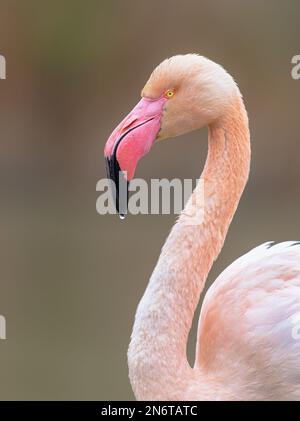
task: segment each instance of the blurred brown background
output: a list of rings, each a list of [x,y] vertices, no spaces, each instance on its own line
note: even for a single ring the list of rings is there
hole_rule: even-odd
[[[96,182],[104,176],[103,146],[112,129],[138,100],[141,88],[152,70],[161,60],[176,53],[198,52],[222,64],[237,80],[243,93],[249,114],[252,134],[253,159],[251,177],[222,252],[210,276],[211,282],[223,268],[242,253],[267,240],[300,239],[299,216],[300,145],[299,126],[300,82],[291,78],[291,56],[300,53],[300,1],[248,1],[152,0],[26,1],[1,0],[0,21],[0,51],[7,59],[7,80],[0,80],[0,116],[1,138],[0,161],[1,214],[0,223],[0,311],[7,319],[7,341],[0,341],[0,399],[133,399],[127,375],[126,353],[136,306],[144,290],[165,238],[175,220],[175,216],[130,216],[123,222],[115,216],[101,216],[96,213]],[[146,178],[177,177],[196,178],[200,174],[206,153],[206,134],[204,130],[156,146],[138,167],[137,176]],[[192,361],[195,335],[195,327],[190,339],[190,357]]]

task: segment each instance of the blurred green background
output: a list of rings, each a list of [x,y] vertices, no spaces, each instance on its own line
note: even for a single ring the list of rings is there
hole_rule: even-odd
[[[138,100],[140,91],[152,70],[164,58],[177,53],[198,52],[222,64],[237,80],[243,93],[249,114],[252,137],[253,156],[251,177],[232,225],[222,253],[209,276],[210,282],[233,260],[256,245],[267,240],[300,239],[299,214],[300,147],[299,126],[300,82],[291,78],[291,57],[300,53],[300,1],[263,1],[137,0],[7,1],[1,0],[0,21],[0,51],[7,59],[7,80],[0,80],[0,125],[1,129],[0,170],[1,208],[0,229],[0,311],[7,319],[7,340],[0,341],[0,399],[69,399],[76,400],[133,399],[128,379],[126,353],[136,308],[175,216],[128,216],[124,222],[115,216],[101,216],[96,213],[96,182],[105,175],[103,156],[104,143],[114,127]],[[156,146],[138,167],[137,176],[147,178],[198,178],[208,149],[204,130]],[[192,362],[196,322],[189,343],[189,357]]]

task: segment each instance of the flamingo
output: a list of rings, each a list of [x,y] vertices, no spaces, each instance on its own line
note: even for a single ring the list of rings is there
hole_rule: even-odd
[[[128,183],[133,178],[138,160],[149,151],[154,142],[208,126],[208,155],[201,178],[204,182],[204,216],[198,224],[190,224],[189,219],[199,204],[195,199],[200,188],[198,184],[166,240],[145,292],[138,306],[128,352],[129,377],[136,398],[140,400],[300,400],[300,334],[293,335],[293,319],[300,320],[300,246],[297,242],[265,243],[239,258],[221,273],[205,295],[199,320],[195,361],[193,368],[187,361],[186,348],[194,313],[210,269],[220,252],[249,175],[250,153],[250,139],[247,114],[238,86],[223,67],[204,57],[194,54],[186,54],[166,59],[154,70],[142,91],[142,98],[135,108],[115,129],[106,143],[104,154],[107,161],[109,177],[115,179],[118,171],[124,173]]]

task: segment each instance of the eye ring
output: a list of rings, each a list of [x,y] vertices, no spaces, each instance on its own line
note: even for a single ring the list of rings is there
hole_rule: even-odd
[[[167,92],[166,90],[165,96],[168,100],[169,99],[173,97],[174,95],[174,91],[172,90],[168,90]]]

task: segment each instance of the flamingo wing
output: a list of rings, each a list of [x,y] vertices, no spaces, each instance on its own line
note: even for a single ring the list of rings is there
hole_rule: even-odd
[[[233,393],[241,398],[266,399],[300,399],[300,244],[296,242],[284,242],[278,244],[266,243],[252,250],[232,263],[217,279],[206,294],[200,316],[198,334],[199,339],[195,365],[213,375],[217,375],[219,380],[226,383]]]

